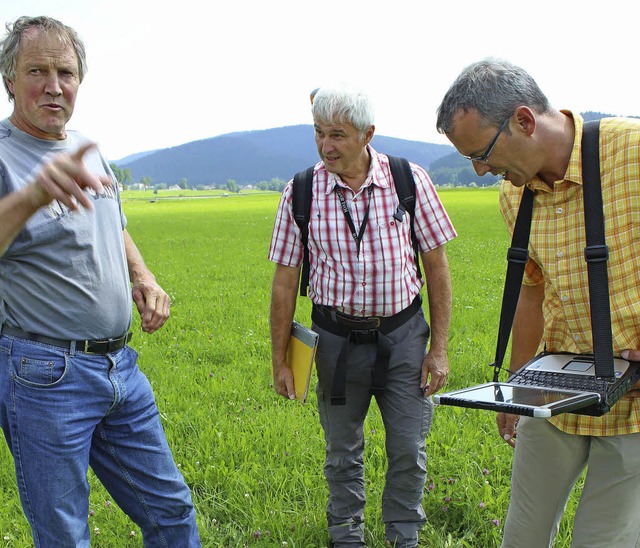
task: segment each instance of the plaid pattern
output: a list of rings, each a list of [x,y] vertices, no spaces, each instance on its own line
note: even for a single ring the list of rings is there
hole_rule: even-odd
[[[417,275],[410,234],[410,226],[407,213],[402,223],[393,218],[399,203],[393,183],[387,157],[370,148],[371,164],[367,179],[357,193],[349,189],[337,175],[329,173],[321,162],[315,166],[311,212],[309,227],[310,274],[309,296],[314,303],[333,306],[348,314],[359,316],[390,316],[408,307],[421,289],[422,283]],[[455,238],[456,233],[427,173],[417,165],[411,164],[416,186],[415,227],[421,253],[432,250]],[[302,263],[303,253],[299,229],[294,220],[292,209],[292,180],[283,191],[276,218],[268,257],[272,262],[297,268]],[[335,190],[336,186],[341,187],[357,232],[361,224],[368,202],[368,188],[372,187],[368,222],[360,246],[360,256],[356,255],[356,245],[345,218],[340,201]]]
[[[543,339],[550,352],[563,351],[581,353],[592,353],[592,344],[587,267],[584,258],[585,242],[581,160],[582,117],[566,112],[574,118],[576,132],[574,146],[565,178],[555,183],[553,190],[537,178],[528,184],[535,192],[530,244],[530,259],[527,265],[524,283],[532,285],[545,281],[545,294],[543,308],[545,323]],[[600,129],[600,153],[606,241],[609,248],[608,271],[614,352],[617,356],[624,349],[640,349],[640,287],[638,276],[640,267],[640,121],[620,118],[602,119]],[[602,417],[591,417],[565,413],[549,420],[566,433],[585,435],[618,435],[640,432],[640,400],[635,393],[630,393],[617,403],[611,412]],[[507,183],[502,185],[500,203],[505,220],[512,233],[522,189]]]

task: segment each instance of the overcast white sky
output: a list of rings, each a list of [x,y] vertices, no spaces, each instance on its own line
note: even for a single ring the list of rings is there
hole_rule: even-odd
[[[133,153],[172,146],[232,132],[310,123],[309,91],[325,83],[343,81],[367,89],[375,104],[377,134],[436,143],[448,142],[435,131],[435,112],[446,90],[464,66],[489,55],[506,58],[530,71],[554,106],[579,111],[593,110],[622,115],[639,115],[638,27],[637,6],[628,0],[607,0],[590,7],[582,0],[538,0],[532,3],[509,0],[271,0],[65,0],[56,2],[37,0],[0,0],[2,22],[12,21],[21,15],[50,15],[75,28],[86,43],[89,67],[69,128],[77,129],[97,141],[110,161]],[[0,119],[9,115],[13,107],[0,98]]]

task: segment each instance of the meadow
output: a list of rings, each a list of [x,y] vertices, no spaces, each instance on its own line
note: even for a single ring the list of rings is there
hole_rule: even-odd
[[[203,543],[207,547],[272,547],[303,548],[328,546],[325,512],[327,491],[323,475],[324,441],[316,410],[315,393],[307,404],[283,399],[272,390],[268,314],[273,266],[266,258],[279,194],[253,193],[192,199],[161,192],[157,195],[123,193],[129,230],[154,274],[172,298],[172,318],[158,334],[144,335],[135,316],[132,345],[140,354],[140,365],[151,382],[175,458],[193,492]],[[428,440],[428,479],[423,504],[429,520],[421,535],[420,546],[489,548],[499,546],[508,500],[512,450],[499,438],[492,412],[438,406]],[[490,380],[506,262],[507,234],[500,219],[496,189],[447,189],[439,192],[460,236],[446,246],[453,279],[454,301],[449,353],[451,372],[447,390]],[[366,420],[367,546],[383,546],[384,534],[380,505],[385,473],[384,427],[374,403]],[[140,533],[90,472],[91,491],[89,520],[94,547],[122,548],[142,546]],[[2,441],[0,453],[0,546],[23,548],[32,545],[29,529],[19,504],[10,454]],[[571,498],[556,546],[568,547],[575,499]],[[296,320],[310,326],[310,302],[299,297]]]

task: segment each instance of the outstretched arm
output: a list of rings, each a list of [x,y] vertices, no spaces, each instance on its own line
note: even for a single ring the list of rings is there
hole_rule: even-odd
[[[32,182],[17,192],[8,193],[0,201],[0,256],[4,253],[30,218],[38,209],[56,199],[72,210],[83,208],[89,210],[93,207],[90,199],[85,192],[88,187],[99,193],[104,191],[104,185],[112,185],[110,178],[90,173],[86,168],[82,160],[85,153],[97,145],[90,143],[81,147],[72,154],[63,153],[55,156],[48,162],[42,165],[41,169]]]

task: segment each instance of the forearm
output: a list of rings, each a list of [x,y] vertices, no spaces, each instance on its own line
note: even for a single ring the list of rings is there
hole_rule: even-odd
[[[299,269],[292,269],[278,265],[274,277],[272,288],[270,314],[270,322],[272,353],[272,358],[274,365],[286,361],[286,351],[291,332],[291,325],[295,312]]]
[[[441,354],[447,353],[452,304],[452,286],[448,262],[443,247],[422,255],[422,262],[424,267],[429,307],[429,319],[431,330],[430,352]]]
[[[89,173],[83,163],[83,156],[89,150],[96,146],[92,143],[87,143],[71,154],[62,153],[55,156],[47,163],[40,166],[38,173],[31,182],[18,191],[9,193],[0,200],[0,218],[2,222],[0,226],[0,255],[4,253],[31,216],[41,207],[56,199],[65,207],[74,212],[81,207],[87,210],[92,210],[93,206],[90,198],[85,191],[88,187],[101,194],[104,190],[104,185],[110,185],[111,181],[108,176]]]
[[[143,279],[150,279],[155,282],[155,277],[151,271],[148,268],[139,250],[133,241],[126,229],[123,232],[123,236],[129,274],[131,282],[135,285],[139,281]]]
[[[510,371],[515,372],[535,355],[542,339],[544,328],[544,321],[542,307],[544,296],[544,283],[533,286],[522,285],[512,327],[512,344],[510,364]]]

